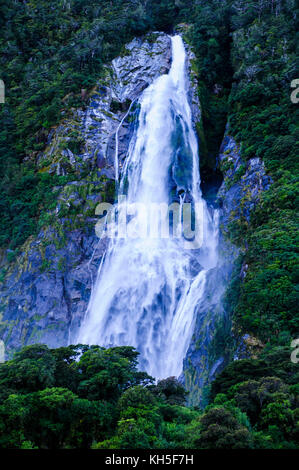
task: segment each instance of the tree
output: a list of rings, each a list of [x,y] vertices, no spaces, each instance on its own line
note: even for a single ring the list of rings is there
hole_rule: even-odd
[[[3,396],[7,395],[8,392],[14,391],[20,393],[32,392],[54,385],[55,379],[55,359],[46,345],[38,345],[27,346],[15,354],[14,359],[3,364],[0,364],[0,382]]]
[[[137,371],[137,358],[139,353],[133,347],[117,347],[109,349],[105,349],[98,346],[92,346],[80,357],[80,361],[76,365],[82,375],[82,379],[79,384],[77,390],[79,395],[90,400],[104,399],[117,401],[122,393],[128,388],[140,384],[146,385],[154,380],[148,374]]]
[[[147,3],[147,9],[149,15],[150,15],[153,25],[154,29],[161,31],[171,32],[179,11],[179,9],[174,0],[153,0]]]

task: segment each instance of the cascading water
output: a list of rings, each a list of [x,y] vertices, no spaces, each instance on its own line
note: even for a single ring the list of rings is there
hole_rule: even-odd
[[[126,204],[134,204],[135,214],[126,223],[126,229],[132,236],[120,237],[115,222],[110,221],[110,232],[119,235],[110,241],[104,260],[101,264],[85,318],[79,333],[78,342],[108,346],[134,345],[140,353],[140,367],[156,378],[180,375],[185,357],[192,336],[198,306],[205,291],[206,273],[217,264],[217,224],[201,196],[197,140],[192,124],[191,110],[188,101],[188,84],[186,74],[186,54],[181,36],[173,36],[172,41],[172,65],[169,73],[160,77],[144,91],[139,101],[140,109],[137,127],[131,141],[126,161],[119,183],[119,196],[126,195]],[[180,215],[178,227],[182,227],[181,216],[184,202],[192,203],[194,222],[200,229],[200,243],[188,245],[184,234],[179,231],[179,236],[159,237],[153,236],[151,230],[144,230],[147,226],[144,208],[159,204],[167,205],[180,200]],[[161,221],[161,212],[151,209],[148,227],[158,226]],[[123,203],[120,197],[118,202],[113,213],[119,212]]]

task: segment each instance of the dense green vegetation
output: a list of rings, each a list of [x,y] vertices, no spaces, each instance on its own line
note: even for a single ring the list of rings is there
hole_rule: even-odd
[[[218,448],[295,448],[299,435],[298,420],[299,414],[296,379],[293,373],[295,366],[289,362],[285,351],[277,351],[276,356],[254,361],[238,361],[230,366],[225,373],[219,376],[213,385],[214,401],[203,411],[184,407],[186,392],[176,379],[168,378],[153,385],[153,379],[136,368],[138,354],[132,347],[119,347],[107,349],[96,346],[70,346],[51,350],[44,345],[32,345],[24,348],[9,361],[0,365],[0,448],[46,448],[50,449],[69,448],[123,449],[134,448],[197,448],[201,449]]]
[[[298,34],[298,11],[294,1],[284,2],[260,2],[264,6],[258,11],[248,1],[239,13],[232,16],[233,37],[232,60],[234,71],[234,83],[230,97],[230,109],[229,113],[230,131],[242,145],[242,154],[245,160],[256,156],[263,158],[267,172],[273,178],[273,183],[269,190],[263,194],[262,199],[249,225],[242,219],[238,226],[232,227],[232,237],[243,246],[246,239],[247,248],[245,260],[249,267],[248,274],[241,286],[239,299],[235,311],[236,319],[247,331],[251,331],[264,341],[279,342],[286,345],[293,338],[298,336],[298,292],[296,288],[298,280],[298,220],[295,215],[298,205],[298,149],[299,133],[298,127],[299,109],[290,100],[290,82],[296,75],[296,54]]]

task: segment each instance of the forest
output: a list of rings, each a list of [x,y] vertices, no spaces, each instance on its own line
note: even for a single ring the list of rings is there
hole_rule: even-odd
[[[56,187],[73,179],[72,173],[62,176],[38,171],[35,161],[38,153],[45,148],[49,133],[71,109],[87,107],[81,91],[90,91],[104,72],[103,65],[123,52],[124,45],[134,38],[150,31],[183,31],[185,41],[193,48],[196,58],[193,66],[198,82],[198,92],[202,109],[202,124],[200,145],[201,173],[208,178],[217,163],[217,156],[228,123],[230,132],[240,144],[243,161],[260,156],[272,181],[270,188],[264,192],[248,223],[246,218],[232,221],[227,237],[242,250],[224,300],[228,313],[229,333],[226,324],[218,333],[216,346],[224,351],[229,363],[210,386],[206,408],[186,407],[187,391],[173,376],[154,384],[154,378],[137,370],[138,352],[130,346],[105,349],[99,346],[75,345],[53,349],[41,344],[27,346],[16,352],[13,358],[0,365],[0,448],[93,448],[98,449],[161,448],[228,449],[232,448],[269,449],[299,448],[299,385],[298,364],[291,363],[291,341],[299,337],[298,296],[298,226],[296,209],[298,205],[298,106],[291,101],[291,83],[297,75],[299,4],[294,0],[151,0],[53,0],[0,0],[0,77],[6,85],[5,105],[0,104],[0,241],[1,251],[0,282],[4,280],[8,264],[14,263],[28,237],[36,235],[46,222],[45,214],[56,206]],[[262,343],[259,355],[233,361],[235,340],[230,335],[231,325],[238,336],[249,332]],[[239,274],[242,263],[248,266],[247,276],[242,280]]]

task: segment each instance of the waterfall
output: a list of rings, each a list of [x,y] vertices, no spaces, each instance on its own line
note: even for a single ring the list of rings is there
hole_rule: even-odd
[[[136,347],[140,354],[139,367],[157,378],[181,375],[183,363],[193,332],[198,306],[204,295],[207,274],[217,263],[217,224],[212,211],[208,209],[201,195],[197,139],[192,123],[192,116],[188,98],[188,77],[186,73],[186,53],[182,39],[179,35],[172,37],[172,65],[168,74],[160,76],[142,93],[138,103],[140,107],[138,121],[119,182],[119,199],[112,214],[120,214],[125,198],[128,205],[134,206],[134,213],[125,224],[130,236],[120,236],[119,229],[113,221],[108,222],[110,232],[119,235],[110,240],[104,261],[100,266],[85,318],[80,328],[78,342],[108,346],[130,345]],[[151,229],[165,221],[165,215],[155,208],[168,206],[175,202],[180,208],[177,226],[174,221],[169,237],[153,236]],[[193,226],[199,227],[196,243],[186,243],[186,237],[182,230],[182,215],[187,202],[191,207]]]

